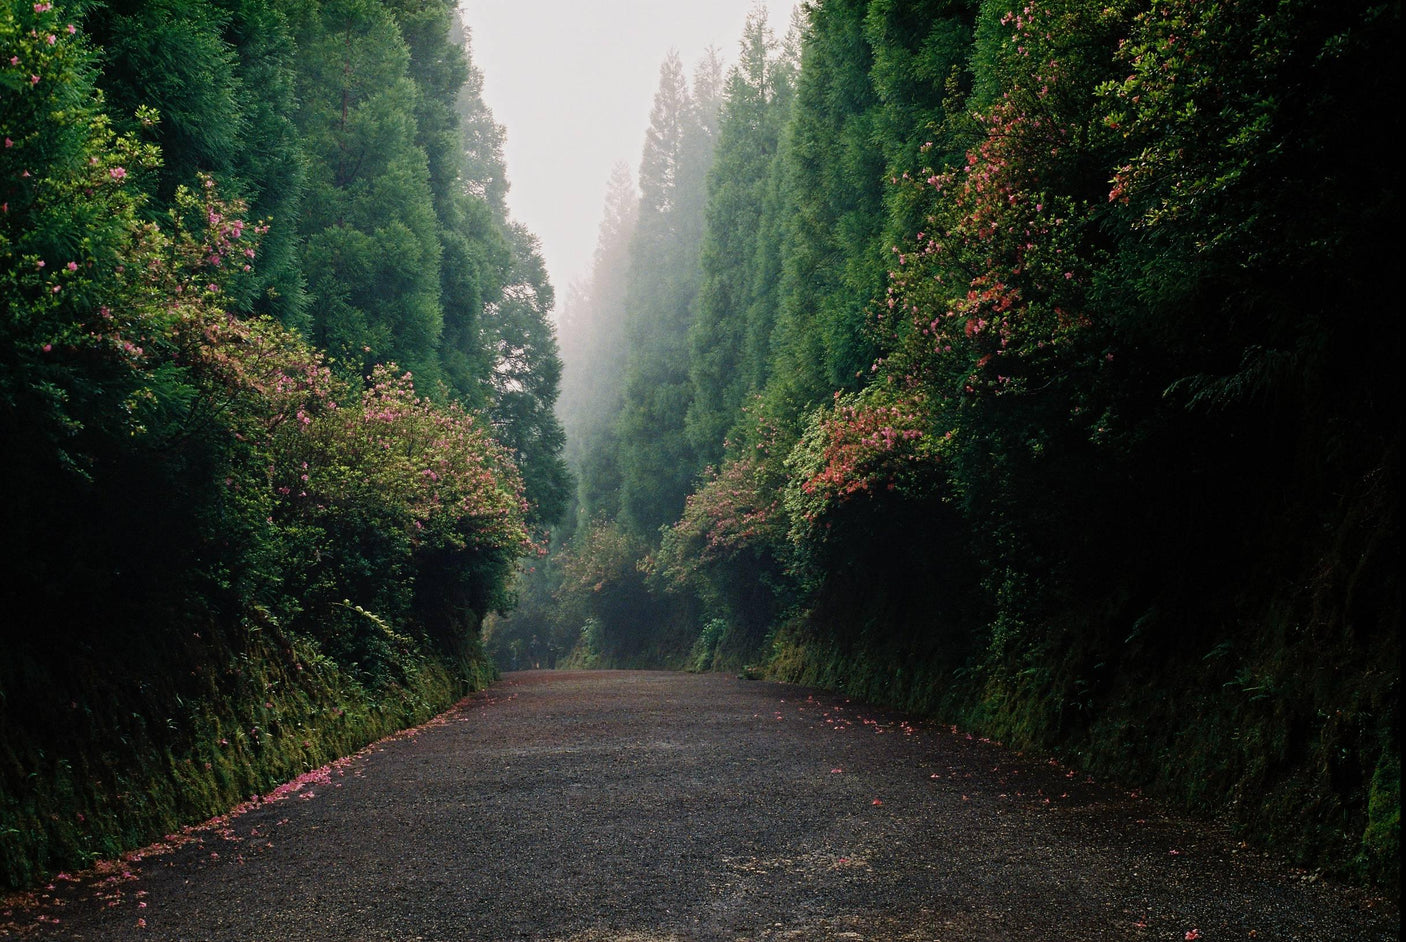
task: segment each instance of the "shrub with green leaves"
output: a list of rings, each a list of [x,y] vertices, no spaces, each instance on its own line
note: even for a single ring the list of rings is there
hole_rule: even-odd
[[[155,147],[114,131],[94,86],[93,56],[79,30],[48,2],[0,8],[0,494],[1,602],[9,612],[0,632],[0,878],[14,885],[133,846],[432,713],[485,676],[476,633],[483,614],[507,603],[514,561],[530,549],[521,477],[484,417],[417,393],[409,373],[379,365],[363,380],[338,378],[303,338],[271,321],[232,314],[260,277],[260,241],[271,232],[207,174],[174,186],[157,207],[143,184],[162,162]],[[133,133],[157,127],[160,115],[141,107]]]

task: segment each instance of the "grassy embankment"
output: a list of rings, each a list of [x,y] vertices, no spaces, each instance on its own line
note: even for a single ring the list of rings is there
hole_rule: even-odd
[[[426,720],[492,679],[493,669],[474,644],[450,660],[405,647],[390,654],[374,676],[342,666],[321,653],[316,643],[265,624],[229,631],[213,625],[193,626],[177,634],[107,638],[61,658],[32,649],[5,660],[0,680],[0,886],[26,887],[62,869],[79,869],[208,818],[391,733]]]

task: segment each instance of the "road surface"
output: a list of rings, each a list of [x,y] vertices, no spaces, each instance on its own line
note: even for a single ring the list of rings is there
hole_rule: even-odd
[[[86,875],[66,875],[24,902],[0,906],[0,938],[265,942],[305,940],[476,942],[739,942],[743,940],[964,942],[968,940],[1397,940],[1401,927],[1397,909],[1278,865],[1213,828],[1168,817],[1147,799],[951,729],[850,703],[843,696],[723,676],[641,672],[515,673],[429,724],[290,785],[280,796]]]

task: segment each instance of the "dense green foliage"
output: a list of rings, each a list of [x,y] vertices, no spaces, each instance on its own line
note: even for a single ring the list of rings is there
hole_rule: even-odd
[[[1399,174],[1390,155],[1400,116],[1379,106],[1400,91],[1389,63],[1400,37],[1397,3],[1044,0],[1018,7],[993,0],[818,0],[788,44],[779,47],[754,15],[723,90],[705,202],[691,221],[660,216],[651,137],[637,195],[638,223],[605,227],[591,296],[610,299],[570,324],[566,383],[605,364],[630,366],[594,414],[567,422],[580,481],[576,537],[559,545],[533,591],[541,604],[493,627],[501,650],[534,635],[548,660],[755,668],[933,712],[1231,819],[1308,865],[1335,868],[1391,888],[1399,881],[1399,326],[1387,273],[1398,250]],[[654,118],[682,93],[676,65],[667,65]],[[612,219],[633,219],[615,196]]]
[[[720,67],[715,57],[701,62],[690,91],[677,55],[671,55],[662,66],[638,178],[640,198],[630,250],[630,266],[624,301],[627,356],[622,408],[615,424],[619,452],[632,458],[620,464],[619,513],[635,533],[649,533],[675,519],[689,487],[693,460],[685,430],[689,388],[687,334],[698,287],[697,255],[701,238],[706,172],[712,153]]]
[[[42,2],[0,6],[0,494],[0,599],[7,611],[0,638],[0,881],[16,886],[166,833],[433,713],[492,673],[478,647],[482,617],[511,604],[518,559],[535,551],[532,532],[561,514],[568,488],[554,403],[561,369],[548,316],[554,299],[533,237],[505,216],[499,131],[482,102],[451,3],[188,1],[113,2],[66,9]]]
[[[1396,82],[1399,4],[1297,0],[816,0],[779,43],[759,12],[749,18],[734,67],[664,61],[637,178],[621,167],[612,180],[591,280],[569,292],[561,319],[564,374],[548,318],[555,299],[532,236],[506,218],[502,140],[446,0],[87,0],[66,13],[46,2],[0,6],[0,513],[5,621],[0,643],[0,860],[12,884],[167,830],[436,708],[481,676],[477,634],[503,666],[670,666],[767,672],[929,712],[1219,816],[1301,861],[1397,890],[1400,822],[1399,326],[1386,274],[1399,251]],[[512,579],[537,534],[565,513],[549,553]]]

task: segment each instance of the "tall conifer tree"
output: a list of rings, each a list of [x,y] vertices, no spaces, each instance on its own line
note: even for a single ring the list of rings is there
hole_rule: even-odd
[[[830,0],[812,7],[798,82],[795,116],[787,128],[786,161],[782,178],[782,268],[769,395],[779,416],[792,420],[811,404],[825,400],[834,390],[857,388],[873,360],[875,350],[863,335],[864,311],[870,300],[881,294],[885,267],[882,246],[884,164],[882,154],[874,145],[874,113],[878,100],[868,76],[874,60],[864,32],[867,4],[861,0]]]
[[[640,169],[641,212],[633,244],[627,301],[630,356],[623,406],[618,424],[621,462],[621,515],[638,534],[650,534],[677,517],[698,467],[684,429],[691,388],[688,377],[687,338],[699,277],[699,256],[706,177],[712,154],[718,90],[716,57],[710,53],[699,70],[695,88],[704,98],[699,103],[690,92],[678,55],[672,52],[662,65]]]
[[[294,26],[301,53],[298,121],[311,162],[301,227],[306,243],[304,257],[311,299],[313,340],[332,354],[342,369],[365,375],[373,363],[393,361],[414,373],[427,390],[440,378],[438,351],[443,314],[440,302],[440,242],[427,156],[417,142],[418,89],[410,74],[410,55],[392,13],[372,0],[334,0],[305,10]]]
[[[629,254],[638,217],[639,199],[631,170],[622,162],[612,169],[589,282],[571,292],[561,316],[562,351],[566,364],[559,410],[568,436],[568,453],[578,475],[578,513],[587,522],[599,514],[614,516],[618,511],[619,475],[615,423],[620,408],[628,350],[625,338],[625,300],[629,270]]]
[[[488,378],[490,402],[489,413],[499,440],[508,449],[523,475],[526,494],[538,523],[550,523],[559,518],[567,503],[570,478],[560,454],[565,440],[562,426],[553,409],[559,389],[561,365],[550,317],[554,296],[536,238],[518,223],[509,226],[513,261],[497,301],[488,304],[484,312],[485,344],[493,355],[493,366]]]
[[[716,158],[708,177],[708,198],[701,258],[702,276],[696,314],[688,334],[691,400],[687,417],[688,439],[703,464],[714,464],[722,458],[725,435],[737,421],[745,394],[760,387],[758,374],[743,368],[753,314],[767,321],[757,331],[769,337],[770,316],[765,307],[754,308],[754,300],[767,289],[755,279],[758,253],[771,249],[762,245],[762,216],[783,122],[789,113],[791,73],[768,24],[764,7],[750,13],[740,45],[740,59],[728,76],[720,119]]]

